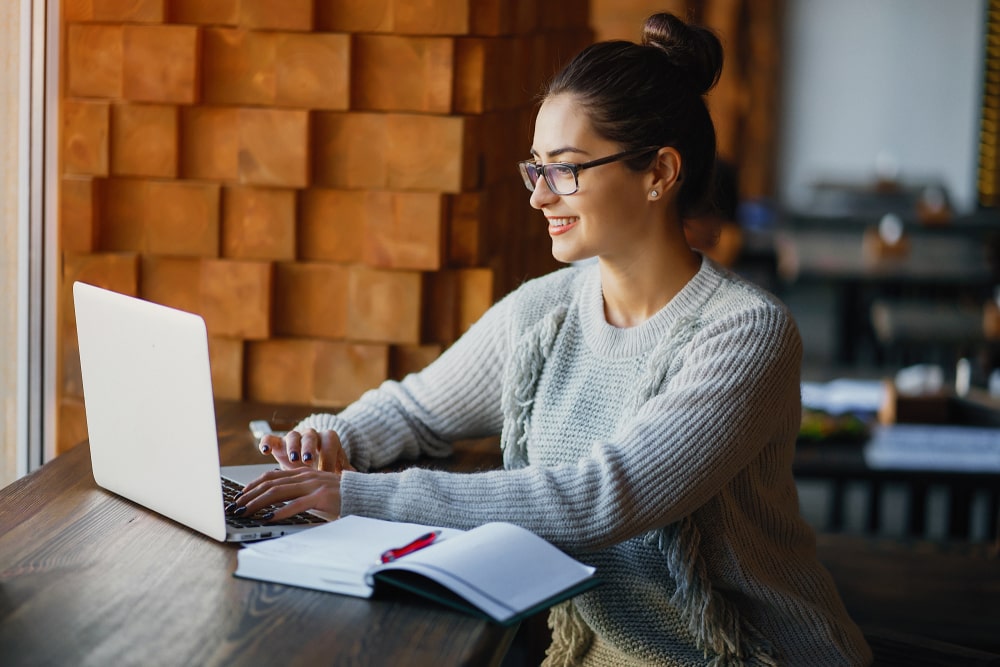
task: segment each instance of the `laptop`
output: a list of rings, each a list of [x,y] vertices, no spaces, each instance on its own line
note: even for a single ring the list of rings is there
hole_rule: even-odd
[[[227,517],[223,485],[238,488],[275,464],[221,467],[220,462],[206,325],[200,316],[79,282],[74,282],[73,289],[86,416],[94,478],[101,487],[219,541],[247,541],[278,537],[326,522],[313,514],[301,514],[286,522],[264,522],[255,517]]]

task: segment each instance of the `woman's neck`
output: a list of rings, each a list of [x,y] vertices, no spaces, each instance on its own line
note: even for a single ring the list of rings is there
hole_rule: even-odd
[[[659,252],[646,252],[626,262],[614,261],[601,257],[599,263],[606,321],[617,328],[628,328],[642,324],[669,303],[700,270],[702,260],[700,255],[684,244],[662,248]]]

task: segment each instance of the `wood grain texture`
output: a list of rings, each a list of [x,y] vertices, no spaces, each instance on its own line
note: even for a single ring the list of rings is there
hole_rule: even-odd
[[[239,174],[239,109],[231,107],[200,106],[196,107],[182,107],[180,118],[180,170],[182,178],[212,180],[235,181]]]
[[[90,472],[89,451],[84,443],[0,491],[0,652],[5,666],[49,664],[126,665],[255,665],[266,664],[383,665],[419,664],[496,666],[514,632],[428,603],[399,598],[365,600],[234,578],[237,547],[217,543],[97,487]],[[224,463],[264,463],[245,425],[254,418],[291,421],[306,415],[308,409],[220,402],[217,414]],[[482,457],[472,451],[466,465],[476,466]]]
[[[93,252],[96,244],[98,205],[98,189],[96,185],[96,179],[88,177],[71,177],[67,176],[60,181],[59,212],[59,243],[63,252],[77,254]]]
[[[176,178],[178,174],[178,115],[178,108],[172,105],[136,104],[116,104],[111,107],[110,169],[113,175],[142,176],[165,178]]]
[[[67,67],[66,80],[67,92],[71,95],[110,98],[120,97],[122,93],[123,73],[123,28],[119,25],[70,24],[67,28],[66,37]]]
[[[104,101],[66,100],[63,105],[61,142],[62,148],[63,170],[67,174],[107,176],[109,171],[110,104]]]
[[[232,187],[223,190],[222,241],[222,256],[230,258],[272,260],[290,260],[295,258],[296,238],[295,230],[296,198],[294,190],[273,188],[254,188]]]
[[[201,32],[196,26],[125,24],[123,28],[123,93],[127,100],[189,104],[199,101],[200,87],[200,63]]]
[[[398,35],[356,35],[354,39],[351,78],[351,93],[352,105],[355,109],[369,111],[410,111],[447,114],[453,110],[455,58],[455,43],[453,39],[440,37],[413,37]]]
[[[91,0],[93,8],[92,16],[94,21],[105,22],[162,23],[166,16],[166,0]]]
[[[202,0],[171,0],[169,7],[169,17],[171,22],[176,23],[202,24],[209,25],[234,25],[238,23],[241,0],[213,0],[209,2]]]

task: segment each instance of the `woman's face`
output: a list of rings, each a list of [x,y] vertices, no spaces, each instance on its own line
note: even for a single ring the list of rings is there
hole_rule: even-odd
[[[620,161],[585,169],[578,174],[578,191],[571,195],[559,195],[552,192],[543,178],[539,178],[530,200],[531,206],[544,212],[553,246],[553,257],[562,262],[578,261],[596,256],[608,259],[623,259],[641,244],[643,231],[648,230],[652,207],[648,206],[651,174],[631,171]],[[538,164],[554,162],[582,163],[616,154],[622,151],[622,147],[597,135],[588,117],[573,95],[561,94],[546,99],[538,113],[531,153]]]

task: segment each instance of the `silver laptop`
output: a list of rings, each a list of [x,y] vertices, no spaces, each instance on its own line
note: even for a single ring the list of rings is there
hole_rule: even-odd
[[[282,523],[263,522],[257,517],[227,517],[223,487],[227,479],[239,488],[273,464],[257,466],[227,466],[224,471],[220,464],[206,325],[200,316],[78,282],[73,287],[86,416],[94,477],[98,485],[219,541],[247,541],[276,537],[323,523],[323,519],[306,514]]]

